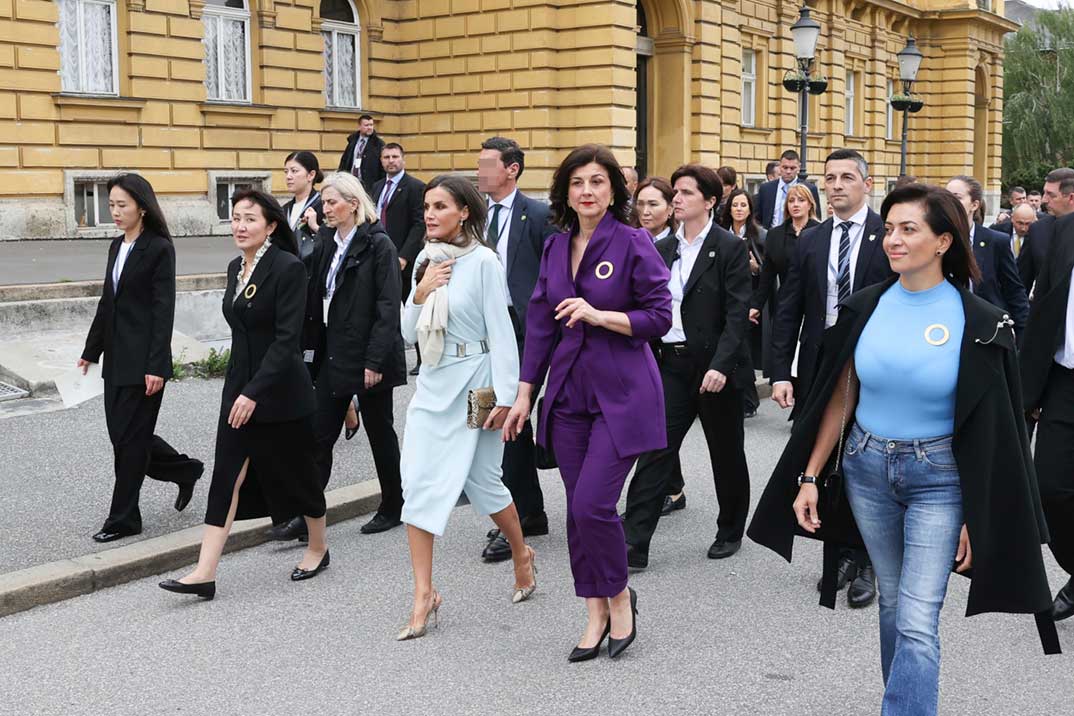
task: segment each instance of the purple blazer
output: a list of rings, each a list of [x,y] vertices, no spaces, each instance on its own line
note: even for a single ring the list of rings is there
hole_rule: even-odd
[[[620,458],[666,447],[667,441],[663,390],[660,375],[648,342],[664,336],[672,326],[671,296],[668,288],[669,272],[647,232],[621,224],[610,214],[604,215],[586,249],[574,281],[570,274],[570,233],[553,234],[545,243],[537,283],[527,310],[525,347],[519,380],[538,385],[550,368],[542,413],[538,416],[537,441],[543,446],[549,446],[548,415],[576,358],[593,367],[594,391]],[[580,296],[596,309],[624,312],[628,315],[634,336],[627,336],[580,322],[570,329],[555,321],[555,308],[563,299]]]

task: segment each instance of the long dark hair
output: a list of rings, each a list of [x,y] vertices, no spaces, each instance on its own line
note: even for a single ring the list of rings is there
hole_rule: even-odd
[[[969,242],[970,226],[964,207],[952,193],[944,188],[921,184],[911,184],[893,190],[884,200],[881,209],[881,216],[885,222],[892,207],[902,204],[915,203],[923,207],[925,221],[935,235],[950,234],[953,240],[950,247],[942,257],[942,271],[947,278],[960,287],[968,287],[970,280],[981,281],[981,274]]]
[[[613,153],[605,146],[597,144],[585,144],[571,151],[555,171],[549,193],[551,216],[554,224],[565,230],[573,230],[577,223],[577,214],[568,202],[570,179],[574,171],[590,163],[596,163],[602,166],[608,174],[612,189],[612,203],[608,210],[618,222],[629,225],[629,204],[630,196],[622,170]]]
[[[745,224],[745,236],[753,241],[759,240],[759,225],[757,220],[755,204],[751,195],[743,189],[735,187],[727,196],[723,203],[723,207],[718,218],[718,225],[734,233],[731,206],[735,198],[741,196],[745,197],[748,203],[749,211]]]
[[[135,202],[144,213],[142,221],[144,229],[160,235],[169,241],[173,240],[154,191],[150,183],[138,174],[126,173],[114,177],[107,182],[107,188],[109,192],[115,187],[119,187],[133,198]]]
[[[458,246],[467,246],[474,242],[486,247],[490,245],[484,239],[487,214],[487,203],[481,196],[470,180],[459,174],[442,174],[433,178],[425,187],[425,195],[434,188],[439,188],[447,192],[460,210],[467,207],[469,215],[462,225],[462,233],[459,238],[451,243]],[[426,259],[415,271],[416,281],[421,282],[429,263]],[[430,241],[426,236],[426,242]]]
[[[653,188],[660,192],[668,205],[670,206],[674,197],[674,190],[667,180],[661,177],[654,176],[650,176],[640,182],[637,186],[633,196],[631,216],[631,225],[639,229],[641,225],[637,210],[637,202],[641,191],[647,188]],[[665,228],[669,228],[673,233],[677,228],[676,221],[672,210],[666,223]]]
[[[304,168],[308,172],[314,172],[315,176],[313,180],[314,185],[321,183],[325,178],[319,166],[319,162],[315,154],[309,151],[301,150],[289,154],[285,159],[284,165],[289,161],[294,161]]]
[[[267,224],[275,222],[276,227],[269,237],[273,245],[287,252],[297,256],[298,252],[297,241],[288,224],[288,218],[277,200],[272,196],[260,190],[250,188],[237,191],[232,197],[232,206],[236,206],[240,201],[248,200],[260,207]]]

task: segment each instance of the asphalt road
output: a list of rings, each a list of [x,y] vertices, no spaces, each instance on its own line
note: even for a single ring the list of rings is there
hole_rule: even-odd
[[[216,601],[205,603],[160,591],[155,577],[0,619],[0,715],[199,714],[579,714],[853,715],[878,713],[881,693],[876,608],[849,611],[842,596],[834,613],[818,607],[815,586],[820,554],[815,544],[802,543],[793,566],[748,541],[734,558],[716,563],[703,556],[714,534],[715,500],[700,428],[694,427],[683,452],[689,507],[662,522],[652,548],[650,569],[631,578],[639,594],[639,639],[620,660],[569,664],[564,660],[583,627],[584,606],[573,594],[563,528],[563,491],[554,472],[542,473],[553,534],[530,541],[538,552],[539,586],[532,601],[512,606],[510,564],[484,565],[477,560],[488,524],[468,507],[458,508],[436,552],[435,581],[444,598],[439,627],[425,638],[400,644],[392,639],[409,614],[410,571],[403,529],[372,537],[358,534],[359,519],[330,528],[332,566],[316,579],[295,585],[286,578],[301,554],[296,547],[269,544],[224,557]],[[1071,713],[1074,693],[1069,656],[1043,657],[1030,616],[986,616],[964,619],[967,581],[953,579],[942,626],[944,656],[941,713],[945,716],[1028,716]],[[755,500],[788,434],[782,413],[766,400],[758,417],[748,422],[747,440]],[[38,506],[47,506],[66,482],[91,478],[74,467],[77,447],[67,448],[49,467],[65,476],[39,488]],[[51,510],[33,523],[37,540],[71,528],[51,521],[63,510]],[[98,429],[99,416],[88,413],[64,422],[70,434]],[[169,438],[184,416],[166,402]],[[1074,650],[1074,624],[1063,623],[1059,635]],[[33,484],[45,470],[23,469],[22,484]],[[103,485],[106,466],[96,466],[91,477]],[[55,433],[36,450],[70,438]],[[190,393],[210,397],[212,389],[190,386]],[[7,522],[4,543],[21,531]],[[204,422],[194,408],[184,419]],[[21,519],[4,505],[5,520]]]

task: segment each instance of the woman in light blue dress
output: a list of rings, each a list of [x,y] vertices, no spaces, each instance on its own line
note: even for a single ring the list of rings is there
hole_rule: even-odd
[[[512,602],[526,601],[536,588],[535,552],[525,544],[514,502],[502,482],[503,444],[499,433],[517,394],[519,363],[513,327],[508,312],[504,271],[497,254],[483,240],[487,204],[465,177],[442,174],[427,185],[425,195],[426,247],[417,258],[414,285],[403,312],[402,330],[405,341],[419,345],[423,361],[414,396],[408,408],[401,460],[404,503],[401,519],[406,523],[415,581],[414,603],[410,621],[396,639],[405,640],[424,636],[430,616],[435,617],[443,600],[432,586],[433,537],[441,535],[462,492],[480,514],[490,515],[512,546],[515,580]],[[497,403],[481,430],[467,427],[469,391],[493,387]]]

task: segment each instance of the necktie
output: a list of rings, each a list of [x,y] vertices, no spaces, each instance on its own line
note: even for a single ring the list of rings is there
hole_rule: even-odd
[[[1015,258],[1019,256],[1022,239],[1023,238],[1016,233],[1018,232],[1014,232],[1013,251]]]
[[[364,151],[366,144],[366,139],[363,137],[359,139],[357,148],[357,152],[360,157],[364,155]]]
[[[851,222],[843,222],[838,225],[842,232],[839,245],[837,279],[838,301],[840,305],[851,295],[850,255],[850,231]]]
[[[493,210],[487,232],[487,239],[492,247],[496,248],[499,238],[499,221],[502,205],[497,203],[493,205]]]
[[[777,226],[783,223],[783,210],[787,192],[787,186],[784,182],[780,181],[776,204],[774,208],[772,226]]]
[[[382,194],[380,217],[380,221],[384,229],[387,230],[387,210],[391,195],[393,184],[393,180],[387,179]]]

